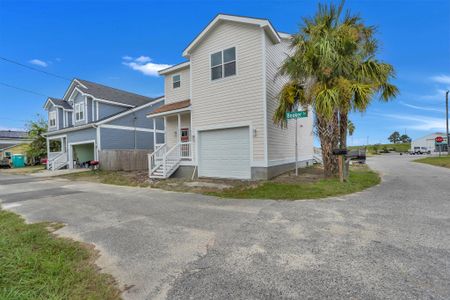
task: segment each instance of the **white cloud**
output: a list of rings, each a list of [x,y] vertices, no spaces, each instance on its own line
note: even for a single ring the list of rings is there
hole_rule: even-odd
[[[399,103],[404,106],[415,109],[419,110],[430,111],[440,112],[444,112],[444,109],[433,108],[431,107],[418,106],[406,103],[402,101],[399,102]]]
[[[402,125],[399,125],[400,127],[415,130],[424,131],[445,130],[445,118],[441,118],[431,117],[421,115],[399,114],[383,114],[382,116],[403,121],[410,121]]]
[[[135,59],[135,61],[139,63],[146,63],[151,61],[151,58],[147,56],[141,56]]]
[[[126,55],[121,58],[124,60],[125,60],[129,61],[133,59],[131,56]]]
[[[450,86],[450,76],[446,75],[442,75],[444,74],[436,76],[431,77],[432,80],[438,83],[447,84],[449,84]]]
[[[29,61],[29,63],[39,66],[43,67],[47,67],[48,65],[47,63],[41,60],[37,59],[33,59]]]
[[[127,66],[132,69],[140,72],[148,76],[159,76],[158,71],[169,67],[172,65],[164,64],[159,64],[151,62],[152,61],[150,57],[145,56],[141,56],[135,59],[132,58],[128,56],[124,56],[122,64]],[[132,59],[127,59],[130,58]]]

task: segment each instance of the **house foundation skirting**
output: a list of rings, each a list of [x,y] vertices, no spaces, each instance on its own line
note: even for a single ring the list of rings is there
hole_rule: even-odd
[[[251,174],[252,180],[267,180],[292,170],[295,170],[295,162],[290,162],[292,163],[288,163],[267,167],[251,167]],[[298,167],[301,168],[313,165],[313,159],[308,159],[299,161],[298,162]]]
[[[288,163],[267,167],[251,167],[251,180],[267,180],[287,172],[295,169],[295,162]],[[191,179],[195,170],[195,174],[194,178],[197,178],[198,175],[197,170],[194,165],[181,165],[177,170],[171,177],[174,178],[182,178]],[[313,165],[313,159],[308,159],[306,160],[302,160],[298,162],[299,169],[301,168]]]

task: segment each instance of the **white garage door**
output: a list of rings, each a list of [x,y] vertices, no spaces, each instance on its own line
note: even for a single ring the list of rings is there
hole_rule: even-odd
[[[248,126],[236,128],[215,130],[203,131],[199,132],[199,167],[198,165],[199,176],[204,177],[233,178],[242,179],[250,179],[251,175],[250,166],[250,153],[249,130]]]

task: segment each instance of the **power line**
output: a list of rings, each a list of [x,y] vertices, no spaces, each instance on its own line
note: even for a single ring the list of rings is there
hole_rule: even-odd
[[[0,59],[7,62],[23,67],[38,72],[60,79],[67,81],[73,81],[70,79],[65,77],[49,72],[32,67],[21,63],[10,59],[6,58],[0,56]]]
[[[15,86],[2,82],[0,82],[0,86],[1,85],[15,89],[26,92],[41,96],[48,97],[47,95],[37,92],[30,90]]]

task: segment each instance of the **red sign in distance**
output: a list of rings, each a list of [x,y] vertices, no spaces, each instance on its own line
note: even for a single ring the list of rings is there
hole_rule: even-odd
[[[444,141],[443,137],[439,136],[435,138],[435,142],[440,143],[442,143]]]

